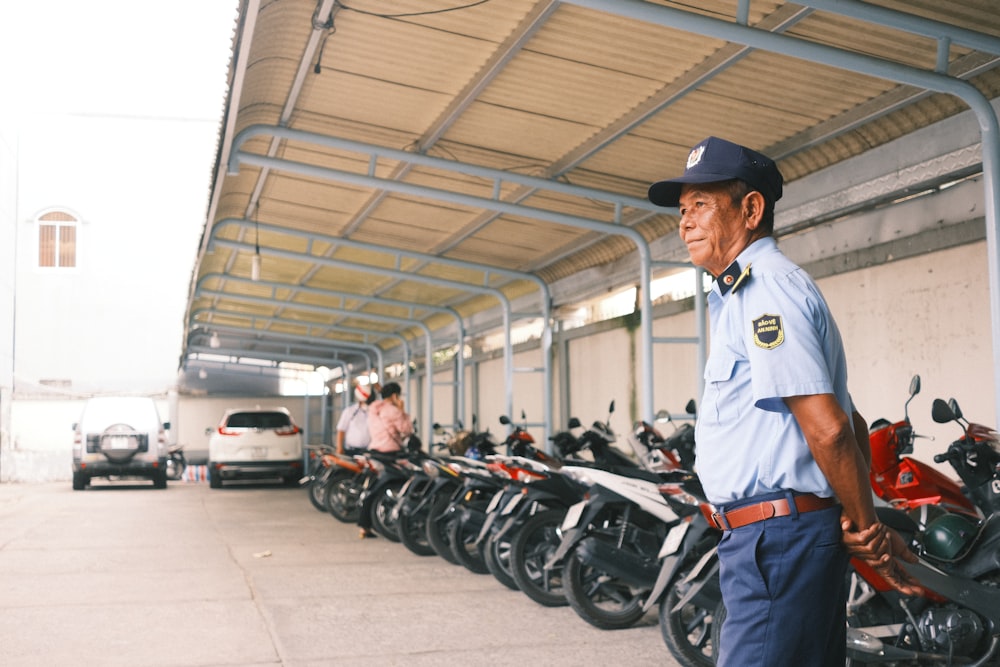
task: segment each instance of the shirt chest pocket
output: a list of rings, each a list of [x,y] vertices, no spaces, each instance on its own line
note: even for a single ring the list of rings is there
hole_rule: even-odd
[[[747,399],[745,395],[745,381],[741,381],[740,369],[746,367],[746,361],[731,353],[729,354],[715,354],[711,356],[706,365],[704,373],[705,387],[704,405],[699,418],[707,417],[719,423],[728,422],[739,419],[742,407]]]

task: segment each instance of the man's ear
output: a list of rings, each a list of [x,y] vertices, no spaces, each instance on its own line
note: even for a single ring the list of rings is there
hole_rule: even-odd
[[[763,217],[765,202],[763,195],[757,191],[751,191],[743,198],[742,205],[742,213],[747,229],[754,231],[758,228]]]

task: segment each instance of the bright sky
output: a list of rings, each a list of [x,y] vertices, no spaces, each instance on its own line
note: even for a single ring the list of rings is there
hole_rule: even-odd
[[[21,222],[52,206],[67,207],[86,221],[86,234],[96,252],[80,257],[89,278],[119,269],[131,277],[106,293],[126,304],[156,304],[140,310],[150,337],[136,340],[134,352],[112,336],[88,342],[87,354],[74,355],[80,360],[95,359],[121,367],[102,366],[99,373],[85,366],[66,372],[76,377],[92,375],[128,383],[149,383],[138,391],[154,390],[174,382],[182,336],[183,314],[200,234],[205,222],[208,195],[226,97],[226,82],[239,0],[37,0],[23,0],[0,5],[0,134],[6,142],[17,140],[18,195],[15,215]],[[130,251],[155,238],[155,252],[144,256]],[[104,261],[115,243],[122,248],[114,265]],[[33,380],[32,368],[23,360],[19,366],[27,382]],[[104,304],[90,313],[115,312]]]
[[[178,117],[219,121],[223,107],[225,83],[238,0],[171,0],[163,3],[138,0],[45,0],[5,3],[0,21],[0,73],[5,111],[31,114],[40,110],[100,114]]]

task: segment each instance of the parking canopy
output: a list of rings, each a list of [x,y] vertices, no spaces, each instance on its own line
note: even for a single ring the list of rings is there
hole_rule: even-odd
[[[242,0],[234,36],[230,81],[207,220],[191,283],[181,364],[187,384],[196,387],[198,364],[221,355],[235,363],[380,364],[387,360],[425,363],[442,349],[459,349],[466,337],[509,327],[525,317],[550,323],[556,309],[624,285],[639,285],[683,267],[686,256],[676,239],[677,211],[652,207],[645,198],[649,184],[682,168],[690,147],[706,136],[720,135],[773,156],[789,184],[970,109],[983,141],[981,150],[946,161],[932,170],[917,170],[779,219],[779,229],[800,231],[855,209],[983,171],[991,285],[997,285],[997,120],[990,103],[1000,91],[1000,14],[993,0],[877,0],[646,2],[642,0],[394,0]],[[649,290],[641,289],[641,353],[650,354],[652,339]],[[649,418],[654,403],[646,364],[640,411]],[[1000,296],[991,296],[994,330],[1000,328]]]

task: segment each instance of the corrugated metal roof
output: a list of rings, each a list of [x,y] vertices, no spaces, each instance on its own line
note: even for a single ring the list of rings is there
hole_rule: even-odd
[[[651,180],[677,171],[692,144],[717,134],[776,156],[787,181],[796,180],[967,109],[961,100],[827,64],[748,47],[719,38],[622,16],[609,1],[601,12],[582,3],[516,0],[464,4],[459,0],[349,0],[243,0],[234,50],[231,88],[209,218],[192,282],[183,359],[195,354],[209,330],[246,331],[248,356],[273,360],[328,357],[319,345],[372,344],[389,351],[422,334],[416,321],[434,331],[455,324],[447,308],[467,319],[498,304],[487,288],[499,288],[509,300],[538,291],[526,273],[550,284],[588,269],[610,265],[636,251],[635,240],[567,223],[543,212],[635,229],[647,243],[676,233],[677,219],[668,213],[593,195],[595,190],[641,201]],[[887,0],[839,5],[897,12],[891,22],[910,27],[918,17],[940,22],[939,38],[834,12],[817,3],[750,2],[746,22],[751,27],[933,73],[945,53],[950,74],[971,80],[989,100],[1000,94],[1000,15],[993,0]],[[713,0],[699,3],[662,2],[664,8],[738,25],[742,2]],[[258,124],[309,133],[278,139],[265,131],[234,147],[237,133]],[[238,173],[226,173],[225,162],[233,152],[276,159],[273,167],[237,159]],[[413,164],[397,153],[380,154],[378,147],[445,161]],[[299,342],[302,354],[280,347],[263,345],[267,339]],[[260,281],[250,280],[257,246],[262,257]],[[498,173],[531,177],[531,181],[496,180]],[[947,26],[966,31],[945,40]]]

